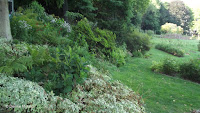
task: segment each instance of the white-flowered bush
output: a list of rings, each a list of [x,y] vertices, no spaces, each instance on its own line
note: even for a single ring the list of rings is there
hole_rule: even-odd
[[[143,106],[143,102],[137,94],[130,89],[119,82],[120,81],[111,82],[112,79],[108,76],[97,72],[95,68],[91,68],[91,72],[88,80],[86,80],[84,84],[82,86],[78,85],[74,91],[73,91],[69,97],[74,103],[79,103],[79,107],[81,108],[83,112],[90,112],[109,113],[141,113],[145,112],[145,110]]]
[[[44,89],[36,83],[21,79],[12,77],[8,77],[4,75],[0,75],[0,111],[7,112],[13,112],[13,111],[18,113],[25,112],[36,112],[34,113],[54,112],[58,111],[63,112],[70,113],[68,112],[79,113],[77,112],[81,109],[77,105],[70,101],[71,100],[60,98],[62,97],[54,96],[53,93],[46,93]]]
[[[19,20],[19,27],[26,30],[32,29],[32,26],[27,23],[27,21],[23,20]]]
[[[93,112],[98,113],[144,113],[145,111],[143,106],[143,102],[139,96],[134,92],[130,89],[119,82],[120,81],[110,82],[113,80],[108,76],[97,72],[95,68],[91,68],[91,73],[90,71],[89,77],[84,83],[83,85],[79,85],[69,94],[64,99],[58,96],[54,96],[52,92],[50,93],[45,92],[43,88],[37,84],[29,81],[20,79],[18,78],[8,77],[4,75],[0,75],[0,95],[1,99],[0,104],[0,110],[4,110],[6,112],[14,110],[16,112],[48,112],[77,113],[81,112],[86,113],[88,112],[93,113]]]

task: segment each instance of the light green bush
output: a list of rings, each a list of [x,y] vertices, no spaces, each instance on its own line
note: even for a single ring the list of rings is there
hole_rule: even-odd
[[[172,33],[183,34],[183,28],[179,26],[175,25],[177,24],[169,23],[167,23],[161,26],[161,32],[165,34],[168,33]]]

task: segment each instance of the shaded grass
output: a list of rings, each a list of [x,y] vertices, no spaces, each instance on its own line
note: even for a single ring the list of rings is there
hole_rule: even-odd
[[[185,62],[193,58],[199,58],[200,53],[197,50],[197,45],[198,41],[190,40],[163,39],[156,38],[152,39],[153,44],[160,43],[166,43],[168,42],[172,44],[177,47],[180,47],[186,51],[189,55],[185,55],[185,57],[181,58],[177,57],[155,49],[156,48],[152,48],[147,54],[151,55],[148,59],[142,58],[130,58],[125,66],[119,68],[113,67],[111,66],[107,68],[115,80],[119,80],[140,94],[143,98],[145,102],[145,105],[147,112],[158,113],[175,113],[188,112],[194,109],[200,109],[200,84],[195,83],[188,81],[175,77],[166,76],[161,74],[152,72],[150,68],[152,61],[157,61],[162,60],[167,57],[171,57],[180,61],[181,62]]]

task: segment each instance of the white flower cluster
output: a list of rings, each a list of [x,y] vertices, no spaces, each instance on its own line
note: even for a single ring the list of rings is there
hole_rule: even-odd
[[[19,23],[20,23],[19,27],[27,30],[32,29],[32,26],[27,23],[28,22],[24,20],[20,20]]]
[[[65,23],[61,24],[61,28],[62,27],[67,29],[67,32],[71,32],[71,28],[70,24],[65,21],[63,22]]]
[[[56,17],[55,19],[54,17],[51,21],[51,23],[56,23],[57,21]]]

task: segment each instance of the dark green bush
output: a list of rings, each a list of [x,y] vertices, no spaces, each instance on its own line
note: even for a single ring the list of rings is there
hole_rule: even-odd
[[[175,56],[182,57],[184,56],[184,52],[181,50],[177,48],[172,47],[172,45],[161,44],[157,44],[155,47],[155,48],[160,50],[166,52]]]
[[[125,38],[125,42],[127,46],[127,49],[133,53],[133,52],[140,51],[144,54],[145,52],[150,50],[150,39],[149,35],[148,35],[144,33],[142,33],[135,29],[133,32],[128,33],[126,37]]]
[[[195,82],[199,82],[200,84],[200,60],[198,59],[194,60],[189,61],[191,62],[182,63],[184,64],[180,65],[180,73],[182,78],[190,80]]]

